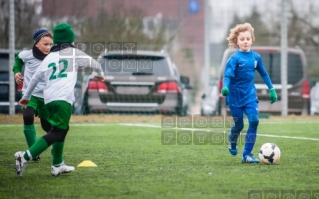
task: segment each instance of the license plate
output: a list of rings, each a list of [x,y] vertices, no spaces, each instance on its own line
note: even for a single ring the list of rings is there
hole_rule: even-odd
[[[123,95],[127,94],[144,95],[149,93],[149,88],[147,87],[130,86],[126,87],[122,86],[118,86],[116,89],[116,92],[119,94],[123,94]]]

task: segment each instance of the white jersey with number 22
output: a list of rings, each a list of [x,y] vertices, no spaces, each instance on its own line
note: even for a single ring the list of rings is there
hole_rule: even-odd
[[[103,76],[103,72],[101,66],[98,62],[88,55],[82,51],[75,48],[69,47],[60,51],[54,52],[50,52],[43,61],[33,76],[28,87],[25,92],[23,98],[29,100],[31,92],[39,81],[44,77],[46,84],[44,91],[44,99],[45,105],[53,101],[66,101],[72,105],[74,101],[74,89],[77,79],[77,73],[79,68],[90,67],[97,73],[97,76]]]

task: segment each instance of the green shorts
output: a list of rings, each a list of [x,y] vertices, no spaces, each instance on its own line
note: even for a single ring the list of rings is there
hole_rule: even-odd
[[[70,119],[72,112],[72,107],[70,103],[60,100],[62,101],[53,101],[47,104],[46,105],[47,111],[48,109],[49,115],[47,121],[51,123],[52,125],[53,126],[62,129],[67,129],[69,124]]]
[[[40,118],[47,120],[47,119],[49,115],[49,113],[44,103],[44,99],[39,97],[33,96],[31,94],[31,97],[29,103],[28,102],[27,107],[32,107],[35,111],[35,116],[38,116]]]

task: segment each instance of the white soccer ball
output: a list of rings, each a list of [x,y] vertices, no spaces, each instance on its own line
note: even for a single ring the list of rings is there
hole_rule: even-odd
[[[266,143],[262,145],[259,151],[258,156],[261,162],[265,164],[274,164],[278,162],[280,160],[281,152],[279,148],[276,144],[270,143]]]

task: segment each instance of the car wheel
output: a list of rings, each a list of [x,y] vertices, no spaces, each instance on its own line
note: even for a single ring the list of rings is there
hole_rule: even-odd
[[[204,111],[202,107],[201,110],[201,116],[204,116]]]
[[[88,101],[87,103],[88,98],[87,100],[88,96],[87,98],[87,93],[85,93],[83,99],[83,101],[81,109],[81,113],[85,115],[87,115],[91,113],[89,108],[88,105]]]

